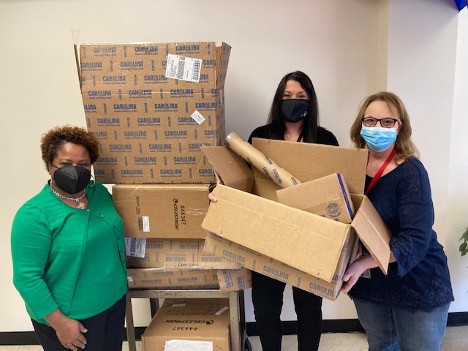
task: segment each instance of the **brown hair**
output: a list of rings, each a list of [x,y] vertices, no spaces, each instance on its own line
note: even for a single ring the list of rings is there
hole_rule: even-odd
[[[401,99],[394,93],[382,91],[375,94],[371,95],[365,99],[360,108],[356,118],[350,130],[350,137],[356,147],[363,148],[367,146],[364,140],[360,135],[362,124],[362,119],[368,106],[375,101],[382,101],[387,103],[389,107],[396,115],[399,120],[399,131],[395,145],[396,152],[395,159],[398,161],[403,161],[411,157],[419,158],[419,153],[411,138],[412,130],[408,113]]]
[[[89,153],[90,159],[92,164],[99,158],[99,145],[97,140],[94,135],[83,128],[72,126],[57,126],[50,130],[41,137],[41,146],[42,158],[45,164],[46,168],[52,164],[53,160],[57,155],[58,151],[63,144],[68,142],[84,146]]]

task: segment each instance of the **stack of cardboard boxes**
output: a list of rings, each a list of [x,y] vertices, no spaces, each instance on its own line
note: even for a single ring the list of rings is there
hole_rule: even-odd
[[[206,231],[200,227],[209,205],[208,191],[214,180],[213,169],[200,150],[201,146],[220,145],[225,137],[224,84],[231,47],[224,43],[219,46],[212,42],[190,42],[192,43],[81,45],[75,47],[75,51],[88,130],[96,136],[100,145],[100,157],[94,165],[95,180],[105,184],[114,184],[112,191],[115,205],[124,222],[129,281],[130,288],[184,289],[221,288],[229,292],[249,285],[249,274],[236,263],[204,253],[203,248]]]

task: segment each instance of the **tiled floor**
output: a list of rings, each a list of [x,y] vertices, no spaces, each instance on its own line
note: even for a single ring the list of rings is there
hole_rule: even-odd
[[[331,333],[329,334],[323,334],[319,350],[322,351],[363,351],[367,350],[367,344],[365,335],[361,333]],[[461,327],[451,327],[447,328],[444,342],[443,351],[457,351],[468,350],[468,325]],[[0,351],[42,351],[42,348],[38,346],[0,346]],[[297,351],[296,336],[283,336],[283,351]],[[258,337],[248,337],[252,347],[252,351],[261,351],[260,343]],[[137,342],[137,351],[141,351],[141,342]],[[124,342],[124,351],[128,351],[128,345]]]

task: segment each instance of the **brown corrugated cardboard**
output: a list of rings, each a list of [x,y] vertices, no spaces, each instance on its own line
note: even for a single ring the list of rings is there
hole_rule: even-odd
[[[219,184],[212,193],[219,200],[211,205],[203,223],[204,228],[234,242],[300,270],[330,282],[334,274],[344,245],[350,235],[351,227],[347,225],[278,203],[235,189]]]
[[[273,159],[281,166],[305,182],[334,173],[341,173],[346,180],[350,191],[358,195],[352,199],[355,204],[356,215],[351,225],[344,224],[280,204],[261,197],[276,198],[278,186],[254,170],[255,181],[254,190],[260,197],[223,186],[216,187],[214,195],[218,197],[218,202],[212,203],[203,223],[204,228],[221,236],[226,239],[326,281],[331,282],[338,266],[347,239],[354,229],[369,251],[379,263],[382,270],[386,272],[390,255],[389,244],[389,232],[375,211],[368,210],[372,206],[366,197],[362,195],[364,187],[367,156],[367,150],[259,139],[254,139],[254,145],[269,158]],[[218,164],[223,162],[225,149],[219,154],[212,150],[209,159],[217,171]],[[219,178],[224,179],[222,173]]]
[[[239,156],[224,146],[212,147],[204,147],[200,148],[204,154],[211,160],[211,159],[215,160],[217,172],[216,173],[220,182],[228,185],[234,188],[251,193],[253,189],[254,179],[253,175],[247,163]]]
[[[207,93],[202,95],[198,93],[180,98],[174,98],[165,94],[148,94],[147,98],[135,98],[131,100],[123,95],[119,100],[91,100],[83,95],[88,130],[94,133],[100,144],[101,156],[94,165],[96,179],[109,183],[210,183],[213,179],[213,171],[199,150],[202,145],[218,145],[224,136],[224,110],[219,110],[222,105],[222,91],[213,94]],[[205,119],[201,124],[197,123],[191,116],[194,111],[201,113]]]
[[[244,268],[239,269],[217,269],[217,275],[221,292],[224,293],[243,290],[251,288],[252,284],[251,270]],[[240,265],[240,264],[234,261],[230,260],[230,261]]]
[[[304,182],[327,176],[333,173],[340,173],[346,181],[350,193],[362,194],[364,190],[367,159],[368,151],[365,149],[349,148],[325,145],[289,142],[277,140],[272,140],[253,138],[253,145],[268,157],[274,160],[299,179]],[[255,180],[260,179],[268,180],[266,176],[254,169],[253,169]],[[271,189],[279,190],[280,188],[270,181]]]
[[[128,284],[129,288],[163,289],[218,289],[219,285],[216,270],[207,269],[175,268],[171,269],[167,268],[127,268]]]
[[[143,351],[166,351],[189,350],[196,350],[205,343],[210,343],[208,348],[202,348],[202,350],[230,351],[229,324],[229,303],[227,299],[166,299],[163,305],[158,311],[150,324],[143,334],[142,339]]]
[[[225,144],[228,147],[238,155],[264,174],[271,180],[275,182],[279,187],[284,188],[297,185],[302,182],[286,170],[275,163],[275,161],[267,157],[245,140],[243,139],[234,132],[231,132],[226,138]]]
[[[356,236],[354,231],[352,231],[348,241],[345,245],[334,275],[331,282],[327,282],[268,257],[260,254],[216,235],[212,233],[208,233],[205,244],[206,251],[234,261],[249,269],[291,285],[331,300],[335,300],[339,296],[339,292],[342,285],[342,277],[354,249],[350,244],[356,241]]]
[[[113,89],[125,87],[133,89],[137,86],[150,87],[156,85],[167,91],[171,89],[223,89],[231,47],[223,42],[219,47],[213,42],[180,42],[178,43],[139,43],[117,44],[81,44],[78,49],[79,53],[79,73],[81,80],[82,91],[88,92],[103,89]],[[171,79],[166,77],[168,54],[172,54],[187,58],[193,58],[201,60],[199,67],[194,68],[194,73],[200,74],[198,83],[180,79]]]
[[[201,225],[208,208],[209,202],[208,197],[209,185],[203,184],[180,184],[168,185],[148,184],[144,185],[114,185],[112,189],[114,203],[116,208],[123,220],[125,237],[152,238],[179,238],[204,239],[206,232]]]
[[[224,293],[238,291],[247,289],[251,287],[251,276],[250,271],[244,268],[230,269],[209,269],[185,267],[183,268],[127,268],[128,285],[130,289],[166,289],[170,290],[183,289],[219,289]],[[234,264],[238,265],[238,262],[230,261]]]
[[[337,173],[333,174],[291,187],[283,189],[277,191],[278,202],[282,203],[286,205],[344,223],[351,223],[354,216],[354,209],[346,183],[342,176]]]
[[[232,261],[217,256],[211,255],[203,251],[204,239],[154,239],[132,238],[126,238],[127,263],[129,267],[142,268],[179,268],[186,267],[208,269],[239,269],[240,265]],[[134,241],[144,241],[145,248],[143,257],[131,252],[130,247],[139,245],[132,245]]]
[[[201,145],[220,145],[225,136],[224,111],[224,84],[231,47],[224,43],[219,46],[212,42],[191,43],[143,44],[104,44],[82,45],[76,48],[83,102],[88,130],[95,134],[100,144],[100,157],[94,165],[96,179],[102,183],[211,183],[214,179],[212,168],[199,151]],[[194,66],[193,71],[199,78],[198,82],[166,77],[167,60],[172,53],[181,58],[180,64],[187,68],[190,60],[198,60],[199,66]],[[172,72],[177,74],[185,69]]]

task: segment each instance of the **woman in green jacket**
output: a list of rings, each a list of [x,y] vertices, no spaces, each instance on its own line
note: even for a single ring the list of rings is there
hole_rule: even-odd
[[[127,288],[122,220],[116,211],[109,193],[104,186],[91,180],[91,167],[99,155],[98,142],[92,133],[77,127],[66,126],[55,128],[43,135],[41,142],[42,159],[51,178],[41,191],[19,209],[13,221],[11,238],[14,284],[24,300],[36,334],[45,351],[88,349],[94,351],[121,350],[124,335],[125,299]]]

